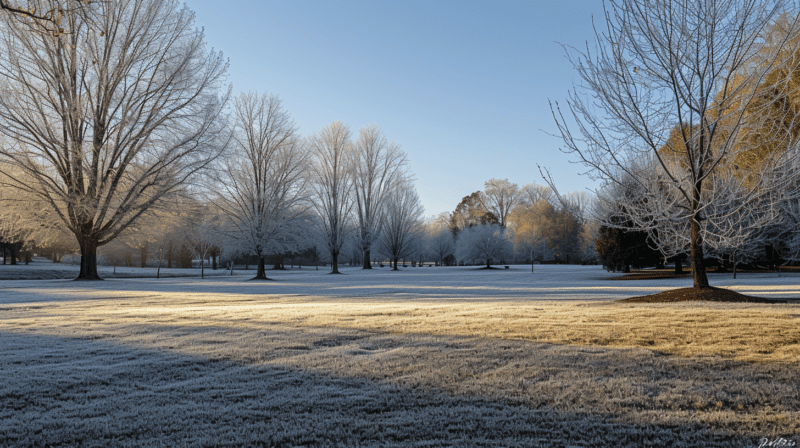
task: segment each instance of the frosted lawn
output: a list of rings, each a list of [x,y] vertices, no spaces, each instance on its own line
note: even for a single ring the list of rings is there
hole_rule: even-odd
[[[189,445],[239,444],[448,446],[453,445],[655,445],[698,446],[757,444],[757,438],[800,436],[800,393],[796,385],[800,361],[800,306],[736,304],[619,305],[610,300],[691,285],[689,279],[614,281],[599,267],[536,266],[534,275],[522,267],[496,271],[477,271],[472,268],[407,268],[402,271],[345,269],[346,275],[332,276],[310,269],[268,273],[278,282],[248,282],[245,276],[216,276],[210,279],[114,279],[96,283],[61,281],[0,281],[0,444]],[[800,297],[798,277],[758,274],[733,279],[712,275],[712,284],[767,297]]]

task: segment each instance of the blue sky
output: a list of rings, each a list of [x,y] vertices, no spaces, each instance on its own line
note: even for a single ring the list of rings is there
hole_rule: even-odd
[[[208,46],[223,52],[230,61],[229,78],[235,93],[250,90],[279,95],[303,135],[309,135],[337,119],[348,124],[355,135],[361,126],[375,123],[408,153],[426,216],[453,210],[462,197],[481,189],[489,178],[505,178],[520,184],[543,183],[536,164],[550,169],[561,192],[592,188],[596,185],[586,176],[578,176],[585,168],[569,162],[576,159],[559,151],[560,140],[547,135],[556,131],[547,99],[563,102],[577,77],[560,44],[582,47],[592,36],[592,16],[602,18],[602,1],[583,1],[473,2],[461,1],[313,1],[187,0],[186,5],[196,12],[196,25],[205,29]]]

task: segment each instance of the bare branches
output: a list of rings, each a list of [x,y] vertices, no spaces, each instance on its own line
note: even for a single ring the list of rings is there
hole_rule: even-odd
[[[360,245],[364,253],[364,269],[371,269],[370,250],[374,240],[380,233],[385,214],[384,207],[388,197],[403,184],[408,176],[407,171],[407,156],[393,141],[391,144],[376,125],[361,127],[353,153],[353,190],[355,197],[355,210],[359,228],[358,236]]]
[[[312,203],[320,218],[318,222],[319,231],[332,257],[332,273],[338,273],[338,257],[349,233],[350,215],[353,205],[351,196],[354,184],[352,172],[353,148],[349,129],[344,123],[336,121],[327,126],[309,138],[308,142],[312,155],[309,172],[311,179]]]
[[[247,93],[238,95],[234,102],[234,148],[220,168],[213,202],[229,222],[225,234],[259,259],[256,279],[266,279],[264,268],[264,257],[268,255],[298,249],[298,222],[306,214],[306,172],[308,160],[308,152],[303,142],[296,133],[296,127],[287,112],[283,110],[279,97]]]
[[[515,205],[519,202],[520,196],[520,191],[518,185],[509,182],[508,179],[491,179],[485,183],[485,189],[482,195],[479,196],[485,209],[494,214],[498,219],[501,226],[506,228],[508,215]]]
[[[799,38],[798,14],[787,1],[725,0],[712,2],[655,0],[608,0],[605,33],[597,32],[597,52],[569,52],[569,57],[587,89],[572,92],[567,102],[569,115],[565,115],[556,102],[550,106],[568,152],[577,155],[597,178],[630,192],[614,196],[626,200],[617,208],[645,229],[660,229],[661,234],[672,234],[670,245],[676,246],[682,231],[692,253],[696,287],[709,286],[703,265],[704,247],[711,242],[734,216],[755,216],[746,210],[762,210],[756,224],[774,215],[767,204],[772,191],[779,191],[797,175],[785,167],[796,166],[796,134],[793,130],[797,115],[793,110],[779,107],[793,91],[786,78],[792,71]],[[576,120],[577,134],[567,126],[567,116]],[[675,231],[663,230],[669,224]]]
[[[193,14],[173,0],[109,0],[61,11],[70,34],[32,33],[25,21],[6,19],[0,29],[0,75],[3,79],[0,97],[0,132],[16,143],[9,149],[0,150],[3,161],[25,172],[37,187],[29,188],[48,204],[80,242],[83,252],[81,278],[97,278],[94,257],[97,247],[111,241],[164,198],[172,194],[213,160],[225,144],[224,125],[219,119],[228,97],[218,95],[228,65],[220,54],[206,52],[202,32],[193,27]]]
[[[7,0],[0,0],[0,10],[14,16],[18,19],[25,21],[30,25],[32,31],[37,32],[44,32],[56,36],[73,32],[69,29],[65,30],[64,25],[66,15],[75,12],[79,9],[105,0],[68,0],[64,1],[50,0],[27,0],[24,7],[15,2]]]
[[[397,270],[398,259],[410,256],[417,248],[417,244],[423,236],[422,218],[423,210],[418,196],[412,185],[407,183],[403,185],[397,185],[385,200],[386,214],[384,228],[378,239],[381,252],[390,258],[393,263],[393,269]]]

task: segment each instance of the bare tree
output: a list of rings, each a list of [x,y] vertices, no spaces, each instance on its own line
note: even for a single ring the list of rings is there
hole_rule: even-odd
[[[505,229],[499,225],[491,224],[483,224],[463,229],[459,234],[456,244],[456,251],[455,255],[458,260],[465,262],[475,260],[479,260],[485,263],[487,269],[491,268],[492,263],[512,256],[513,252],[513,246],[505,234]]]
[[[218,95],[228,65],[220,54],[206,51],[202,31],[193,27],[193,13],[174,0],[108,0],[64,12],[63,20],[70,33],[55,35],[31,31],[33,25],[17,15],[4,15],[0,29],[0,76],[3,80],[0,95],[0,131],[16,144],[2,150],[0,156],[8,164],[24,171],[33,182],[13,184],[17,189],[38,195],[47,204],[77,239],[82,251],[79,279],[99,279],[96,263],[97,246],[105,245],[209,163],[219,153],[222,128],[218,120],[227,99]]]
[[[287,112],[282,109],[280,100],[277,96],[258,95],[252,92],[239,95],[234,102],[234,147],[221,166],[213,202],[228,219],[230,224],[225,232],[232,239],[240,240],[258,260],[256,279],[267,280],[265,269],[265,256],[296,249],[293,236],[299,229],[296,225],[306,212],[306,182],[305,177],[308,159],[308,151],[296,133],[296,127]]]
[[[557,103],[551,106],[567,151],[578,155],[596,177],[625,187],[630,179],[639,193],[622,210],[646,228],[669,224],[681,228],[689,241],[696,289],[710,286],[703,263],[704,245],[715,222],[726,220],[731,209],[719,215],[711,208],[719,197],[737,198],[741,209],[767,203],[760,199],[771,191],[782,191],[794,175],[784,171],[798,151],[786,151],[797,143],[791,132],[759,132],[786,119],[794,121],[787,110],[779,111],[780,117],[764,113],[775,108],[786,96],[789,83],[769,78],[767,74],[794,70],[788,63],[795,53],[786,49],[787,43],[796,42],[798,16],[787,1],[737,0],[608,0],[605,17],[606,33],[596,32],[597,51],[567,52],[582,80],[585,94],[574,92],[568,99],[569,113],[578,123],[578,134],[573,133]],[[746,163],[755,153],[760,155],[757,163]]]
[[[201,278],[204,278],[205,259],[212,253],[214,248],[220,246],[223,238],[220,225],[223,215],[216,215],[208,206],[200,206],[191,211],[187,216],[185,227],[186,231],[183,234],[184,241],[191,251],[193,255],[199,257],[200,261],[201,274]]]
[[[541,199],[548,201],[552,201],[552,190],[548,187],[536,184],[527,184],[520,189],[520,195],[519,204],[533,205]]]
[[[494,214],[498,218],[500,226],[506,227],[509,213],[513,208],[521,200],[520,191],[518,185],[511,183],[506,179],[491,179],[485,183],[485,190],[479,197],[485,209]]]
[[[443,212],[426,224],[428,251],[428,255],[439,261],[440,266],[444,266],[444,259],[454,253],[455,247],[455,243],[452,231],[450,229],[450,214],[447,212]]]
[[[339,274],[338,265],[338,257],[350,231],[349,222],[353,204],[351,196],[354,185],[352,173],[353,147],[350,130],[343,122],[335,121],[310,137],[309,144],[312,155],[310,167],[312,202],[320,218],[316,221],[320,235],[324,241],[331,256],[332,274]]]
[[[383,220],[383,208],[387,198],[405,180],[407,167],[407,157],[398,145],[389,142],[376,125],[361,127],[355,146],[353,166],[353,189],[355,196],[355,210],[358,223],[358,237],[360,246],[363,253],[363,269],[371,269],[370,251],[374,240],[380,233]]]
[[[418,196],[412,184],[408,182],[395,189],[387,200],[384,228],[379,237],[379,245],[382,253],[390,258],[393,263],[393,269],[397,271],[398,259],[412,256],[418,248],[418,241],[422,234],[422,219],[423,209]]]

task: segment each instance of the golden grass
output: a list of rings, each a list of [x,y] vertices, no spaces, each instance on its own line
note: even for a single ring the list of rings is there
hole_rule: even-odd
[[[474,336],[587,346],[639,347],[680,356],[715,355],[742,361],[783,362],[800,362],[800,305],[711,304],[707,303],[628,305],[612,303],[584,303],[554,304],[550,302],[470,302],[449,303],[414,302],[405,304],[387,303],[310,303],[299,306],[272,308],[276,313],[269,316],[295,325],[348,328],[395,333],[416,333],[455,336]]]
[[[227,295],[210,297],[198,294],[161,293],[148,295],[147,302],[108,300],[93,300],[89,302],[57,302],[39,309],[11,305],[10,310],[27,311],[14,320],[15,313],[6,313],[5,323],[14,322],[14,326],[39,328],[68,326],[78,332],[99,330],[105,325],[181,325],[197,327],[216,326],[233,329],[250,330],[276,324],[297,327],[356,329],[391,334],[424,334],[442,336],[470,336],[583,346],[638,347],[684,357],[716,355],[734,360],[753,362],[800,362],[800,304],[740,304],[699,302],[659,304],[624,304],[612,302],[572,302],[460,299],[447,300],[355,299]]]
[[[695,425],[749,437],[771,433],[794,436],[799,429],[795,372],[800,360],[800,304],[735,304],[698,302],[659,304],[627,304],[601,301],[585,302],[527,301],[515,299],[420,299],[389,297],[378,299],[226,294],[152,293],[76,291],[74,301],[61,295],[58,301],[1,305],[0,332],[106,341],[123,346],[183,353],[190,356],[253,365],[268,364],[283,368],[383,382],[423,390],[437,390],[468,397],[501,397],[536,408],[546,407],[570,413],[618,417],[623,421],[638,424]],[[660,356],[655,351],[677,356]]]

